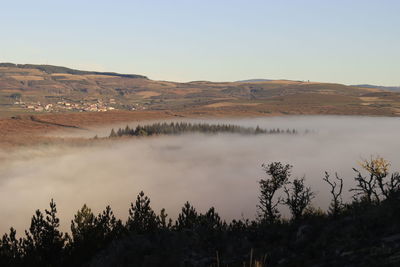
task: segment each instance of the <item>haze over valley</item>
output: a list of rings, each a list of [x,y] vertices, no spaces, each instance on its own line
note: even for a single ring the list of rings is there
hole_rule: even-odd
[[[373,155],[379,155],[390,161],[394,169],[399,164],[398,149],[399,118],[394,118],[331,116],[295,116],[267,118],[188,120],[194,122],[207,122],[213,124],[227,123],[249,127],[296,129],[300,132],[296,135],[270,135],[252,136],[236,134],[220,134],[214,135],[192,134],[173,136],[162,136],[135,138],[124,138],[110,142],[106,140],[93,143],[87,146],[51,145],[27,148],[19,148],[10,153],[3,151],[1,156],[2,162],[0,166],[1,188],[0,200],[4,202],[13,199],[10,205],[2,206],[1,211],[5,215],[1,222],[0,228],[4,233],[11,225],[21,232],[28,227],[29,218],[36,208],[44,209],[51,198],[56,199],[60,212],[62,229],[68,231],[69,220],[84,202],[96,212],[100,212],[109,203],[118,217],[126,219],[130,201],[134,201],[135,196],[141,189],[152,198],[152,205],[157,212],[164,207],[172,217],[176,217],[179,210],[185,201],[189,201],[202,212],[213,205],[225,220],[247,218],[254,219],[257,213],[258,191],[258,180],[265,176],[260,164],[277,161],[293,164],[295,176],[306,176],[306,181],[317,193],[313,205],[327,210],[330,200],[327,184],[323,181],[324,171],[337,172],[344,180],[344,198],[349,201],[351,194],[347,191],[355,185],[353,167],[360,168],[359,162]],[[111,127],[95,128],[89,132],[78,130],[65,134],[59,132],[54,135],[90,138],[94,136],[107,136]],[[120,123],[119,126],[124,128],[126,123]],[[133,127],[139,123],[129,123]],[[117,129],[118,123],[111,126]]]

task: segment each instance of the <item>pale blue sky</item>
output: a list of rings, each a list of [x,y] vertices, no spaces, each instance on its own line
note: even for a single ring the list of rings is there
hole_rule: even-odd
[[[176,0],[108,1],[16,0],[10,1],[0,0],[0,62],[53,64],[82,69],[142,74],[158,80],[188,81],[195,80],[228,81],[255,78],[288,79],[334,82],[349,84],[366,83],[400,86],[400,1],[396,0],[259,0],[206,0],[190,1]]]

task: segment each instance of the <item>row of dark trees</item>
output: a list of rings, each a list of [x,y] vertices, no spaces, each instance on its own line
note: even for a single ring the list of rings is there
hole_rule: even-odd
[[[284,130],[279,128],[267,130],[268,129],[263,129],[258,126],[256,128],[250,127],[245,127],[229,124],[219,124],[197,123],[177,122],[173,122],[169,123],[163,122],[165,123],[155,123],[148,125],[139,125],[134,128],[130,128],[128,125],[124,128],[120,128],[116,131],[112,129],[109,137],[134,136],[168,135],[175,135],[187,133],[203,133],[207,134],[226,133],[233,133],[250,135],[265,134],[297,134],[298,132],[294,129],[290,129]]]
[[[70,233],[64,233],[59,230],[60,222],[57,216],[56,204],[52,199],[49,209],[42,212],[38,209],[32,217],[30,228],[25,231],[25,236],[18,238],[15,229],[11,228],[9,233],[4,234],[0,242],[0,266],[97,266],[101,265],[110,266],[116,265],[125,266],[175,266],[179,264],[183,266],[219,266],[220,256],[219,251],[229,255],[225,263],[249,256],[241,249],[257,247],[275,251],[271,245],[281,244],[285,240],[293,240],[285,235],[287,231],[310,218],[324,218],[325,222],[338,218],[344,214],[348,215],[360,203],[369,207],[377,207],[388,201],[399,202],[400,176],[397,172],[390,175],[388,171],[389,163],[382,158],[378,157],[365,160],[361,165],[365,172],[355,169],[357,186],[350,190],[356,192],[352,203],[345,204],[342,199],[343,181],[336,173],[334,179],[326,172],[323,179],[331,188],[332,201],[329,211],[325,213],[312,208],[311,202],[315,195],[311,188],[305,185],[305,178],[291,178],[292,166],[278,162],[262,165],[267,177],[260,179],[259,218],[251,222],[247,219],[237,220],[228,223],[221,219],[213,207],[204,213],[199,213],[190,203],[186,202],[176,220],[170,219],[164,209],[158,214],[150,207],[150,200],[142,191],[131,205],[127,221],[123,222],[115,217],[109,205],[97,216],[85,205],[78,211],[71,222]],[[290,220],[281,217],[279,205],[287,205],[292,215]],[[258,262],[260,267],[268,261],[263,253],[263,260]],[[186,257],[191,257],[192,263],[185,262]],[[268,260],[274,263],[274,254]],[[280,254],[280,250],[276,250],[275,256]],[[246,245],[252,240],[252,245]]]
[[[44,213],[39,210],[36,211],[31,220],[30,229],[25,231],[25,237],[17,238],[16,230],[12,227],[9,233],[4,234],[0,242],[0,266],[79,266],[87,264],[94,255],[112,242],[130,235],[155,234],[168,231],[183,231],[187,229],[195,229],[208,234],[234,227],[238,222],[234,222],[230,225],[223,221],[213,207],[203,214],[197,212],[195,208],[187,201],[184,205],[181,212],[175,222],[170,218],[163,208],[158,216],[150,205],[150,199],[141,191],[129,210],[129,217],[125,223],[115,217],[109,205],[97,217],[86,204],[78,211],[71,222],[71,233],[62,233],[59,229],[60,221],[57,215],[56,203],[51,199],[49,211],[46,209]]]

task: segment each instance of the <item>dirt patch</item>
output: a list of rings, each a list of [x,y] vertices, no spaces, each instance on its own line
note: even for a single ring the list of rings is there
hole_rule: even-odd
[[[142,92],[138,92],[137,95],[142,96],[144,98],[149,98],[154,96],[158,96],[162,94],[157,92],[151,91],[140,91]]]
[[[367,102],[372,102],[380,100],[380,98],[378,97],[360,97],[361,100]]]
[[[224,102],[217,102],[219,103],[215,103],[203,106],[206,108],[217,108],[224,107],[241,106],[256,106],[260,104],[261,103],[242,103]]]
[[[58,80],[75,81],[73,80],[78,81],[85,80],[88,78],[82,75],[63,74],[61,74],[55,73],[50,75]]]
[[[44,80],[44,78],[39,76],[24,76],[20,75],[22,76],[9,76],[12,78],[19,81],[40,81]]]
[[[199,89],[195,89],[189,88],[191,89],[180,89],[172,90],[171,92],[178,95],[185,95],[194,93],[198,93],[202,91]]]

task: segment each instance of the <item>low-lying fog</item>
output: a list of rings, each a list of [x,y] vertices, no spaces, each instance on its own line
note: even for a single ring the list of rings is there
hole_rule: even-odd
[[[294,176],[306,176],[306,181],[317,194],[313,202],[314,206],[326,209],[330,201],[329,188],[321,179],[325,170],[332,172],[337,171],[339,175],[345,178],[345,196],[349,199],[348,189],[354,184],[352,167],[358,167],[357,162],[362,158],[378,154],[391,161],[393,170],[400,166],[399,149],[400,118],[344,117],[309,116],[248,119],[206,120],[210,123],[230,123],[245,126],[259,126],[263,128],[294,128],[298,130],[315,130],[313,134],[285,135],[268,135],[248,136],[223,134],[215,135],[189,135],[126,139],[84,148],[70,147],[44,147],[40,149],[24,149],[8,154],[2,152],[1,158],[8,158],[0,163],[0,233],[6,232],[10,226],[14,226],[20,234],[29,227],[31,217],[36,209],[44,210],[52,197],[56,201],[63,230],[68,230],[70,221],[75,213],[86,202],[96,214],[109,204],[119,218],[126,220],[130,203],[134,201],[138,192],[142,190],[150,196],[152,206],[158,213],[161,208],[166,208],[168,214],[173,217],[177,215],[185,201],[191,202],[198,210],[203,211],[214,205],[223,218],[230,220],[234,218],[254,218],[259,195],[258,180],[265,176],[260,164],[275,161],[280,161],[294,165]],[[99,134],[105,134],[104,128],[99,130]],[[90,136],[98,134],[91,131]]]

